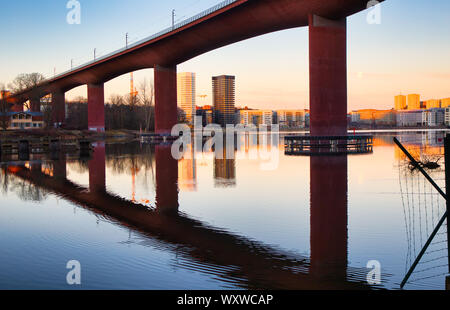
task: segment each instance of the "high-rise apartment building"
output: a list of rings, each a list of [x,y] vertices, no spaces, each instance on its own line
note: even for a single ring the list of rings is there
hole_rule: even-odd
[[[409,95],[408,96],[408,110],[416,110],[421,109],[420,95],[418,94],[411,94]]]
[[[195,82],[196,80],[195,73],[187,72],[177,73],[177,94],[178,106],[183,110],[186,122],[193,125],[193,119],[196,112],[196,91]]]
[[[406,110],[407,106],[406,96],[402,95],[397,95],[399,96],[395,96],[395,110],[399,111],[400,110]]]
[[[233,76],[221,75],[223,76],[217,76],[212,78],[213,94],[213,100],[214,118],[216,123],[222,126],[226,126],[228,124],[235,124],[235,77]]]

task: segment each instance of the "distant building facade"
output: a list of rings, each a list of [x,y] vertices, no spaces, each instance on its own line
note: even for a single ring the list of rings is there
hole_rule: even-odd
[[[43,113],[39,112],[23,111],[16,112],[14,111],[4,113],[0,113],[0,118],[2,118],[2,121],[7,121],[8,125],[7,129],[11,130],[26,129],[39,129],[44,127]]]
[[[441,107],[440,104],[440,100],[432,99],[426,101],[426,109],[440,108]]]
[[[408,104],[407,102],[408,108],[407,106],[408,110],[416,110],[421,109],[420,95],[418,94],[411,94],[407,96],[408,100]]]
[[[202,107],[198,107],[196,110],[196,115],[197,117],[201,117],[202,121],[202,125],[205,126],[214,122],[214,117],[213,108],[210,106],[204,106]]]
[[[423,126],[426,121],[426,114],[421,110],[415,110],[411,111],[410,110],[406,111],[399,111],[397,114],[397,126],[400,127],[414,127]]]
[[[388,110],[364,109],[358,110],[350,112],[351,125],[359,125],[369,127],[374,127],[378,126],[387,127],[392,127],[396,126],[397,122],[397,113],[395,109]]]
[[[273,123],[273,111],[271,110],[255,110],[246,109],[242,110],[238,110],[238,117],[239,118],[238,123],[242,124],[246,126],[250,125],[251,124],[258,126],[259,125],[264,125],[271,126]]]
[[[399,96],[395,96],[395,110],[399,111],[400,110],[405,110],[407,109],[407,105],[406,96],[402,95],[397,95]]]
[[[233,76],[221,75],[223,76],[216,76],[212,78],[213,96],[214,122],[224,127],[228,124],[235,124],[235,77]]]
[[[441,108],[445,108],[450,107],[450,98],[443,98],[445,99],[441,99]]]
[[[431,108],[424,112],[426,116],[425,117],[426,125],[429,127],[436,127],[441,126],[445,124],[445,109],[439,108]]]
[[[307,122],[309,114],[307,110],[276,110],[275,112],[277,123],[279,124],[280,128],[304,128],[308,126]]]

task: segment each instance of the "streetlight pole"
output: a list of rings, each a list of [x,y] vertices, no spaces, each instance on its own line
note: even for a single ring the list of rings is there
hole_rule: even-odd
[[[172,30],[174,30],[175,22],[175,9],[173,9],[172,12]]]

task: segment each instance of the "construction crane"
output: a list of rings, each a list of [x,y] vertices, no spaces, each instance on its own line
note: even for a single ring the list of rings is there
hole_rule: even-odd
[[[204,103],[203,100],[207,98],[207,95],[197,95],[198,98],[199,96],[202,100],[202,105]]]
[[[130,98],[134,98],[137,97],[138,93],[138,92],[134,86],[134,81],[133,72],[131,72],[130,75]]]

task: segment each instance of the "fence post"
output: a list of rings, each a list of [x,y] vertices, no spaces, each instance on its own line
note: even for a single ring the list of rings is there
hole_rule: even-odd
[[[444,141],[445,173],[445,184],[447,198],[450,192],[450,134],[446,134]],[[449,216],[448,216],[450,208],[450,199],[446,199],[447,221],[447,244],[449,253],[448,254],[449,274],[450,272],[450,241],[449,220]]]

